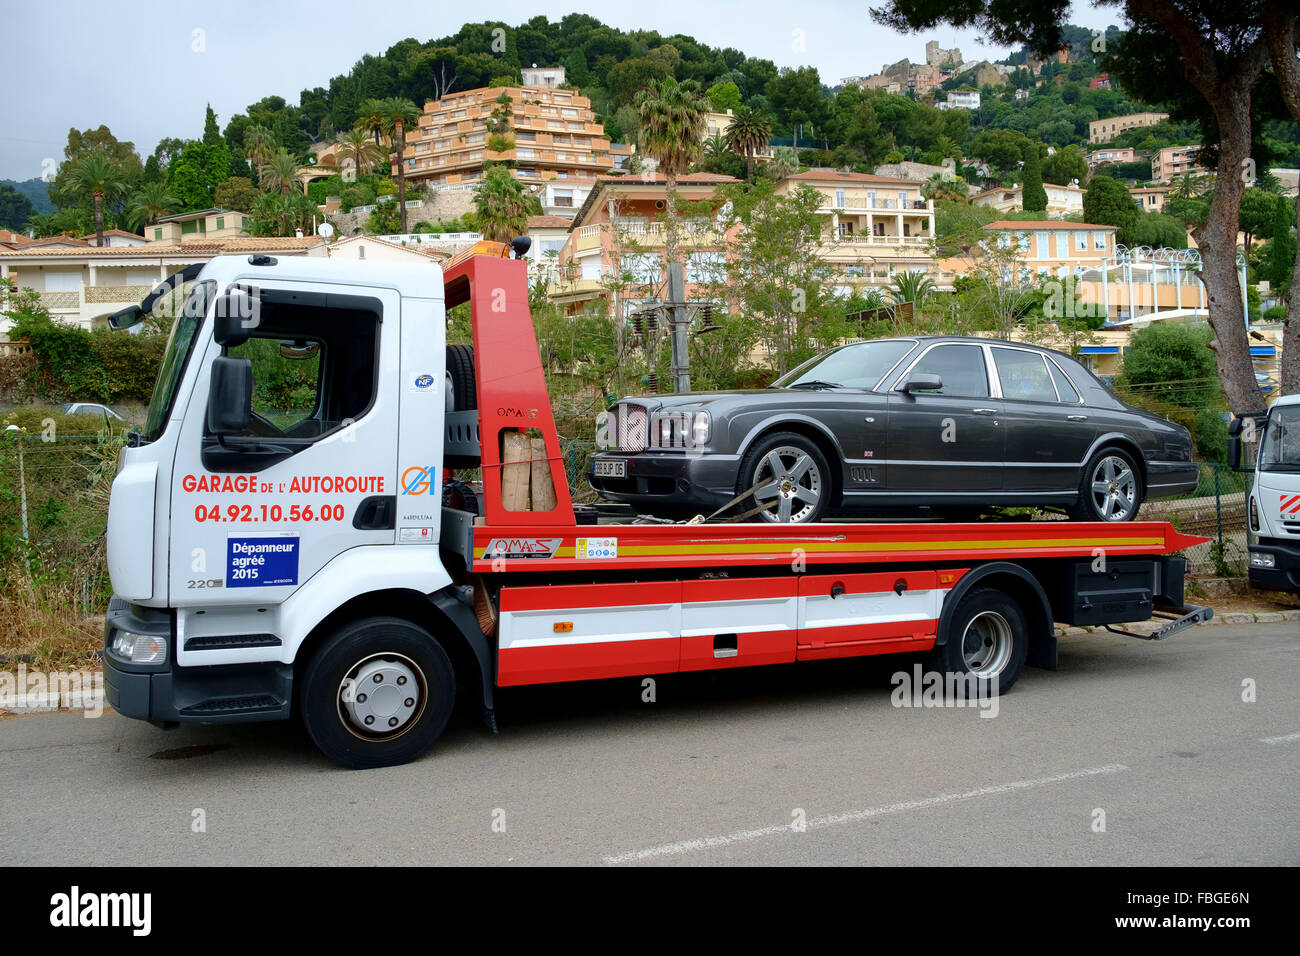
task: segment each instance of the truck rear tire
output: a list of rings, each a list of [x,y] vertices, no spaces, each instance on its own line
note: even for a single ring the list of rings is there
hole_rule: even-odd
[[[404,764],[418,757],[442,734],[453,710],[455,693],[454,671],[447,653],[430,633],[406,620],[375,616],[350,623],[330,637],[315,651],[303,675],[300,702],[304,724],[315,745],[327,756],[351,770]]]
[[[979,683],[975,689],[983,700],[1004,693],[1013,685],[1022,672],[1027,655],[1029,631],[1024,614],[1017,602],[1005,593],[991,588],[975,588],[961,599],[949,623],[946,643],[931,652],[930,665],[933,670],[962,677],[973,674]]]
[[[473,347],[465,345],[447,345],[446,350],[446,371],[451,402],[450,411],[467,411],[477,408],[476,386]]]

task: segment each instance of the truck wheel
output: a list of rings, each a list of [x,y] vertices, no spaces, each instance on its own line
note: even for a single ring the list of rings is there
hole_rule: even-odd
[[[477,408],[477,401],[474,368],[473,346],[461,345],[447,345],[446,350],[446,370],[451,411],[467,411]]]
[[[304,671],[300,701],[304,723],[313,741],[326,756],[353,770],[404,764],[427,750],[444,730],[453,709],[455,690],[454,670],[446,652],[428,632],[405,620],[377,616],[347,624],[318,648]]]
[[[1135,520],[1143,499],[1143,492],[1140,474],[1132,459],[1127,453],[1115,448],[1105,448],[1095,453],[1085,467],[1079,490],[1079,500],[1068,512],[1074,520],[1120,522]]]
[[[799,434],[778,432],[760,440],[746,453],[739,470],[740,478],[738,494],[762,482],[751,497],[740,505],[742,512],[761,505],[766,509],[756,515],[762,520],[777,523],[805,523],[817,521],[824,512],[831,493],[830,472],[823,454],[811,440]]]
[[[982,697],[1006,693],[1019,677],[1027,657],[1028,629],[1024,615],[1017,603],[1008,595],[990,588],[976,588],[961,599],[948,626],[946,643],[935,648],[931,656],[931,668],[944,674],[973,675],[979,680],[978,691]]]

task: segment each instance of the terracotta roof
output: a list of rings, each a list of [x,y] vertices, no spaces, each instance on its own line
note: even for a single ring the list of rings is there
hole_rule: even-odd
[[[828,168],[816,168],[805,172],[789,175],[786,179],[805,181],[841,181],[880,184],[897,184],[922,185],[921,181],[842,171]]]
[[[104,230],[103,234],[105,237],[112,236],[117,236],[140,240],[145,240],[142,235],[115,228]],[[96,234],[92,232],[80,238],[89,243],[95,239]]]
[[[71,236],[62,235],[28,240],[22,245],[26,248],[48,246],[55,246],[81,248],[90,246],[86,242]]]
[[[376,236],[359,233],[335,240],[331,245],[337,245],[348,242],[357,241],[362,241],[379,244],[426,256],[440,261],[451,258],[451,253],[441,250],[419,246],[409,246]]]
[[[0,257],[49,256],[70,255],[143,257],[209,256],[247,252],[295,251],[312,249],[325,241],[316,235],[300,237],[234,237],[227,239],[213,239],[186,243],[182,246],[154,242],[141,246],[98,247],[82,245],[71,247],[47,246],[39,247],[26,246],[11,250],[0,248]]]
[[[572,220],[564,217],[551,215],[540,215],[529,217],[527,224],[528,229],[554,228],[562,228],[566,229],[572,224]]]
[[[649,185],[666,184],[666,178],[656,171],[644,179],[641,174],[628,174],[620,176],[597,176],[597,183],[629,183]],[[678,184],[704,184],[741,182],[733,177],[727,175],[702,172],[681,174],[677,178]]]
[[[998,229],[1002,230],[1025,229],[1063,230],[1116,230],[1115,226],[1100,224],[1079,223],[1060,220],[1018,221],[999,220],[988,224],[982,227],[986,230]]]

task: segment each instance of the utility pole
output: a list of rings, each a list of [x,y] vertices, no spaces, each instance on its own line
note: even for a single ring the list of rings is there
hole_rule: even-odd
[[[688,322],[685,298],[684,272],[682,262],[669,262],[668,267],[668,314],[671,336],[672,371],[675,393],[687,393],[691,391],[688,340]]]

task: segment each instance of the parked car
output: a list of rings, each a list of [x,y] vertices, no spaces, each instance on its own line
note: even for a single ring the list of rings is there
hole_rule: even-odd
[[[813,358],[764,389],[691,393],[623,399],[602,425],[605,449],[596,454],[590,484],[602,496],[660,516],[708,515],[744,493],[729,513],[754,512],[762,521],[809,522],[841,511],[882,506],[930,506],[955,517],[973,517],[988,505],[1063,507],[1077,520],[1126,521],[1135,519],[1143,500],[1189,492],[1198,480],[1190,433],[1183,427],[1119,401],[1087,368],[1065,354],[1033,346],[979,338],[913,337],[881,339],[838,347]]]
[[[92,415],[106,420],[124,422],[124,418],[109,406],[97,403],[69,403],[61,406],[62,413],[69,416],[86,415]]]

